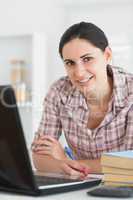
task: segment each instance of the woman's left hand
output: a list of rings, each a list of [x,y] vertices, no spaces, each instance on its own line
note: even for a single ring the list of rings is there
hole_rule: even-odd
[[[48,155],[51,156],[56,159],[62,160],[66,160],[67,159],[67,155],[66,157],[64,150],[59,141],[54,138],[51,136],[46,135],[42,135],[32,144],[35,145],[35,148],[32,150],[38,154],[44,155]]]

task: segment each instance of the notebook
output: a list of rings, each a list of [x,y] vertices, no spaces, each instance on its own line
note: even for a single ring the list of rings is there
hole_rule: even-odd
[[[20,117],[16,102],[15,96],[13,88],[9,84],[4,86],[0,86],[0,190],[3,191],[19,193],[27,195],[31,195],[35,196],[51,194],[62,192],[66,192],[70,191],[84,188],[88,188],[95,185],[100,183],[102,179],[96,178],[90,178],[82,181],[64,177],[58,176],[57,177],[53,176],[35,176],[34,171],[33,173],[31,162],[25,140],[24,133]]]

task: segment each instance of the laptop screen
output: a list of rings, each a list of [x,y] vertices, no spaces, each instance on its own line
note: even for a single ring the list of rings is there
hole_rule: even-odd
[[[33,189],[35,189],[35,185],[31,166],[26,145],[22,127],[16,103],[14,92],[11,86],[7,85],[5,86],[0,86],[0,185],[4,183],[7,185],[24,188],[25,189],[29,189],[29,187]]]

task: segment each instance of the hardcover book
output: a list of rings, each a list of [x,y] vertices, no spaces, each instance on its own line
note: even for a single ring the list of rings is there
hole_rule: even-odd
[[[102,166],[106,166],[120,168],[133,170],[133,150],[131,150],[127,151],[115,152],[103,153],[101,159],[101,164]]]
[[[119,182],[124,182],[133,184],[133,175],[128,175],[114,174],[104,174],[104,181]]]
[[[122,167],[120,168],[106,166],[102,166],[102,169],[103,173],[107,174],[105,173],[110,174],[116,174],[129,175],[133,175],[133,168],[132,170],[130,169],[123,169]]]

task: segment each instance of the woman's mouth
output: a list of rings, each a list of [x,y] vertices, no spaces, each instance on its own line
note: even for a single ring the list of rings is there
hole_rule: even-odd
[[[85,85],[93,78],[93,74],[92,76],[90,76],[84,79],[80,80],[78,80],[78,83],[81,85]]]

